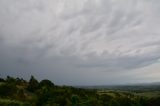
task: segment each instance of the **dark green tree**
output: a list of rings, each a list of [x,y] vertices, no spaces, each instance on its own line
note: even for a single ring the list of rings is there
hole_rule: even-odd
[[[1,84],[0,87],[0,96],[5,96],[3,97],[7,96],[11,96],[9,97],[13,96],[13,93],[14,95],[17,91],[17,87],[13,84],[10,84],[6,83],[5,84]]]
[[[16,84],[16,79],[12,77],[8,76],[7,75],[6,82],[10,84],[13,83],[11,84]]]
[[[50,80],[46,79],[44,80],[43,80],[39,83],[39,87],[48,87],[46,88],[50,87],[54,87],[54,82],[53,84]]]
[[[4,82],[6,81],[2,78],[0,78],[0,82]]]
[[[30,80],[29,81],[28,90],[32,92],[36,91],[37,90],[39,85],[38,81],[33,77],[35,76],[31,76]]]

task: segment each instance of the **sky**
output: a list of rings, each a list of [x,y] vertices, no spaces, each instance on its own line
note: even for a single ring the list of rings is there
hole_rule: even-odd
[[[22,77],[25,79],[29,79],[32,74],[39,80],[48,79],[59,85],[107,85],[135,83],[160,82],[160,16],[159,12],[160,8],[160,0],[0,0],[0,77],[4,77],[8,75],[16,77]]]

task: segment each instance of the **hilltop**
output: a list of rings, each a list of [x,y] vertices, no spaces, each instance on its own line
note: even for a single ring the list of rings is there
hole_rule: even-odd
[[[159,106],[160,104],[160,92],[158,91],[143,91],[143,87],[140,92],[132,90],[134,91],[132,91],[127,89],[125,91],[121,89],[116,89],[112,88],[108,89],[102,87],[101,89],[99,88],[91,88],[80,88],[69,86],[59,86],[54,84],[54,83],[47,79],[41,80],[40,82],[33,76],[32,75],[29,81],[27,81],[22,78],[15,78],[8,76],[4,79],[0,77],[0,106]],[[152,93],[156,93],[156,95],[152,95]]]

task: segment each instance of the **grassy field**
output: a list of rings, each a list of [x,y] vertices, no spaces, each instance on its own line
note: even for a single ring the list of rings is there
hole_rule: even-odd
[[[145,97],[150,98],[155,98],[160,96],[160,91],[150,91],[146,92],[134,93],[134,95]]]
[[[155,98],[160,96],[160,91],[143,91],[139,92],[129,91],[113,90],[99,90],[98,93],[100,95],[106,94],[112,96],[113,97],[118,96],[122,96],[131,95],[143,97],[150,98]]]

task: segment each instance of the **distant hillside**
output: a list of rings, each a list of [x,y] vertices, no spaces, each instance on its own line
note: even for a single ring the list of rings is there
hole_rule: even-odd
[[[105,85],[91,86],[75,86],[78,88],[93,89],[105,89],[120,90],[131,90],[136,91],[141,90],[145,91],[146,90],[152,90],[150,91],[154,90],[152,91],[156,90],[160,91],[160,82],[155,82],[153,83],[147,83],[135,84],[121,85]]]
[[[68,86],[58,86],[49,80],[45,79],[39,82],[39,81],[34,78],[32,75],[29,81],[27,81],[22,78],[15,78],[8,76],[4,79],[0,77],[0,106],[160,106],[160,92],[158,91],[154,91],[146,92],[146,87],[148,86],[88,86],[84,86],[80,88]],[[142,91],[140,93],[131,91],[132,90],[139,89]],[[152,85],[151,89],[159,89],[159,85],[154,88]],[[121,90],[129,90],[127,91],[123,91]],[[95,89],[90,89],[93,88]]]

